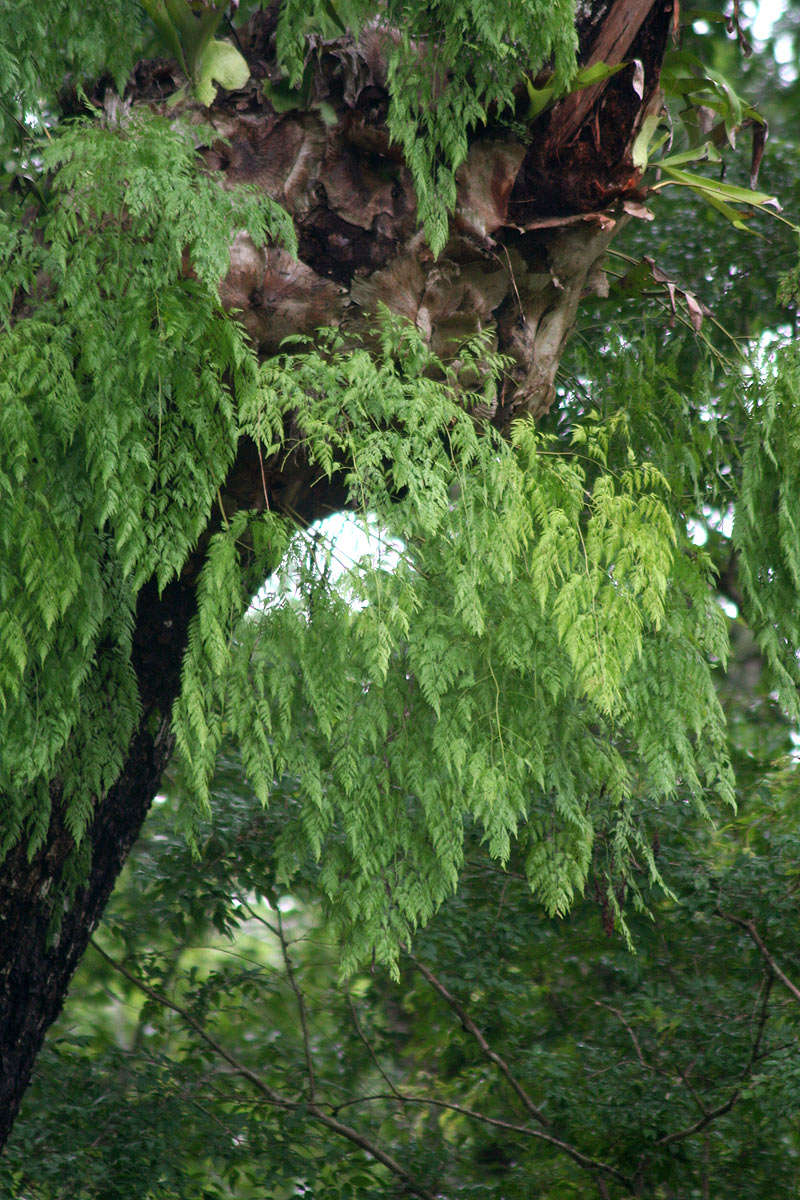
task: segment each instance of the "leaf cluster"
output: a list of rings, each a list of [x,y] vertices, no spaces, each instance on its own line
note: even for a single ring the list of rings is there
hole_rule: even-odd
[[[302,1188],[321,1199],[383,1196],[400,1182],[372,1151],[385,1150],[431,1194],[500,1197],[605,1195],[620,1200],[640,1191],[710,1189],[724,1200],[794,1186],[800,1081],[793,1058],[800,1008],[738,920],[751,923],[790,984],[800,972],[792,924],[797,876],[796,796],[791,772],[758,757],[759,785],[740,794],[741,815],[715,830],[688,815],[681,800],[661,807],[659,852],[681,897],[677,902],[649,889],[650,917],[632,916],[637,955],[604,931],[603,897],[597,888],[562,921],[546,918],[527,885],[519,852],[501,873],[482,854],[478,829],[469,830],[461,886],[400,959],[398,983],[377,966],[340,983],[336,931],[324,917],[319,870],[309,858],[286,895],[262,846],[280,834],[286,806],[303,802],[292,780],[283,779],[268,811],[241,784],[241,765],[226,748],[214,781],[213,817],[197,826],[198,859],[177,834],[170,800],[157,805],[100,936],[104,957],[92,949],[73,990],[70,1011],[46,1055],[0,1172],[10,1191],[49,1200],[68,1184],[77,1200],[94,1200],[123,1191],[133,1196],[290,1197]],[[329,1113],[362,1143],[320,1122]],[[787,732],[772,724],[773,746],[788,747]]]
[[[50,0],[45,6],[25,0],[7,0],[0,12],[0,145],[6,151],[27,142],[30,130],[51,118],[59,93],[70,80],[77,87],[104,74],[121,94],[130,71],[147,42],[143,10],[135,3],[125,3],[111,8],[101,0],[87,0],[78,5],[72,0]]]
[[[345,348],[332,333],[327,347],[283,356],[267,364],[241,414],[244,429],[274,455],[287,412],[293,414],[305,452],[323,474],[345,478],[354,508],[373,517],[399,552],[391,570],[363,560],[333,584],[314,535],[294,535],[275,584],[240,618],[256,529],[261,531],[264,574],[273,567],[282,521],[274,513],[239,515],[211,541],[174,720],[182,766],[192,793],[205,802],[217,752],[225,736],[235,739],[250,783],[265,803],[282,774],[295,778],[304,800],[298,813],[289,813],[276,852],[285,879],[306,853],[322,861],[322,881],[351,947],[350,966],[367,953],[393,962],[399,945],[454,890],[463,858],[464,826],[476,821],[491,856],[506,863],[514,840],[525,848],[528,881],[550,913],[563,913],[584,887],[597,838],[606,846],[608,878],[624,878],[634,851],[656,877],[646,826],[662,799],[679,794],[701,805],[708,794],[731,799],[722,718],[709,671],[726,651],[725,621],[709,590],[708,565],[679,532],[663,474],[633,454],[624,424],[589,415],[566,450],[523,420],[507,442],[475,426],[456,372],[479,374],[491,388],[504,365],[478,340],[464,347],[456,367],[433,359],[414,329],[387,323],[379,355]]]
[[[241,329],[222,311],[217,292],[234,231],[245,227],[256,242],[274,235],[289,241],[292,227],[273,203],[248,192],[225,192],[197,169],[196,145],[203,133],[182,131],[162,121],[131,117],[121,128],[105,128],[77,123],[42,148],[39,171],[47,193],[38,201],[12,196],[0,213],[0,322],[0,744],[0,787],[7,801],[1,846],[7,848],[25,831],[32,852],[48,827],[51,779],[63,785],[68,828],[79,840],[95,800],[115,780],[140,707],[130,661],[133,617],[138,591],[153,576],[161,589],[180,569],[206,523],[213,496],[235,451],[237,433],[232,388],[244,394],[254,361]]]

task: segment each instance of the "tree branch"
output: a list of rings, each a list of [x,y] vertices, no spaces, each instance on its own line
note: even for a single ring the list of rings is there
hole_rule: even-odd
[[[739,1082],[727,1100],[709,1111],[691,1126],[658,1139],[656,1145],[664,1146],[689,1137],[703,1130],[716,1119],[731,1110],[740,1098],[743,1085],[749,1076],[756,1061],[768,1014],[768,1003],[773,981],[772,975],[767,975],[764,987],[756,1034],[751,1047],[750,1055]]]
[[[289,954],[288,945],[284,932],[280,908],[276,906],[277,920],[277,931],[288,979],[296,998],[298,1012],[302,1033],[304,1052],[308,1075],[308,1089],[310,1102],[314,1103],[316,1091],[315,1077],[305,1002],[304,996],[297,980],[293,964]]]
[[[800,990],[781,969],[761,938],[757,931],[753,921],[743,919],[717,909],[715,914],[723,919],[744,929],[759,950],[775,977],[786,987],[796,1000],[800,1001]]]
[[[316,1103],[300,1103],[283,1097],[266,1083],[259,1074],[240,1061],[215,1038],[185,1009],[150,986],[103,950],[92,938],[89,943],[109,965],[152,1000],[176,1013],[215,1053],[232,1067],[234,1072],[251,1084],[272,1105],[290,1112],[304,1111],[313,1120],[359,1147],[403,1181],[409,1191],[423,1200],[436,1200],[435,1196],[414,1179],[408,1170],[379,1146],[357,1130],[324,1113]]]
[[[617,1169],[599,1160],[593,1159],[570,1144],[545,1131],[496,1118],[459,1104],[432,1097],[410,1096],[393,1088],[391,1093],[377,1093],[355,1098],[336,1106],[338,1112],[342,1108],[378,1100],[389,1101],[393,1100],[403,1104],[429,1106],[456,1112],[478,1122],[513,1133],[543,1141],[559,1149],[588,1171],[603,1173],[618,1180],[628,1187],[632,1184],[630,1179]]]
[[[116,971],[156,1003],[176,1013],[214,1052],[231,1066],[235,1073],[246,1079],[273,1103],[277,1106],[289,1109],[299,1107],[293,1102],[287,1101],[265,1083],[258,1074],[241,1062],[210,1034],[205,1029],[187,1010],[160,992],[153,988],[102,949],[93,937],[89,943],[98,954]]]
[[[458,1017],[464,1029],[472,1035],[485,1055],[499,1070],[521,1101],[525,1108],[541,1125],[548,1127],[550,1123],[539,1108],[534,1103],[512,1073],[508,1065],[489,1045],[484,1036],[459,1002],[437,977],[419,960],[406,949],[407,956],[426,980],[445,1000]]]
[[[348,986],[345,993],[347,1003],[356,1032],[371,1058],[376,1069],[395,1097],[401,1100],[402,1096],[397,1089],[391,1079],[381,1065],[374,1049],[362,1030],[351,994]],[[337,1109],[344,1106],[340,1105]]]
[[[627,1032],[632,1042],[638,1060],[641,1066],[646,1070],[660,1074],[664,1074],[664,1072],[647,1061],[644,1057],[639,1041],[633,1028],[620,1010],[602,1001],[595,1000],[594,1005],[602,1008],[616,1016]]]

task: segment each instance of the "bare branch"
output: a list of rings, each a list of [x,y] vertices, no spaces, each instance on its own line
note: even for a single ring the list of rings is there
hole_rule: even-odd
[[[309,1100],[313,1103],[315,1099],[316,1091],[315,1077],[307,1017],[305,998],[297,980],[284,931],[280,908],[276,906],[277,918],[277,930],[288,979],[296,998],[299,1018],[301,1026],[305,1058],[308,1076],[308,1088]]]
[[[731,1110],[740,1098],[743,1085],[749,1077],[756,1062],[768,1015],[768,1003],[774,977],[768,975],[762,987],[762,996],[758,1023],[749,1058],[739,1082],[727,1100],[708,1112],[691,1126],[658,1139],[656,1145],[667,1145],[694,1135],[704,1129],[719,1117]]]
[[[237,1059],[220,1043],[184,1008],[149,985],[104,951],[93,937],[89,943],[102,958],[116,971],[151,999],[162,1006],[176,1013],[217,1054],[233,1068],[235,1073],[246,1079],[272,1103],[283,1108],[293,1108],[297,1106],[291,1102],[287,1101],[265,1083],[258,1074]]]
[[[689,1079],[688,1071],[683,1069],[675,1060],[675,1069],[698,1109],[703,1116],[707,1115],[708,1111],[703,1103],[701,1098]]]
[[[382,1078],[396,1098],[402,1098],[401,1094],[383,1068],[373,1047],[362,1030],[351,994],[348,986],[345,993],[348,1006],[357,1035],[367,1050],[374,1065]],[[341,1105],[336,1108],[344,1107]]]
[[[768,1017],[768,1004],[775,977],[770,970],[766,975],[763,986],[763,994],[755,1037],[751,1049],[751,1053],[742,1077],[743,1082],[749,1077],[758,1058],[762,1039]]]
[[[586,1170],[615,1178],[630,1187],[630,1181],[618,1170],[581,1152],[577,1148],[547,1132],[494,1118],[458,1104],[427,1097],[411,1097],[399,1092],[387,1078],[391,1092],[358,1098],[330,1107],[336,1112],[347,1106],[383,1099],[405,1104],[431,1106],[457,1112],[473,1120],[548,1143],[561,1151]],[[114,969],[151,999],[174,1012],[239,1075],[252,1084],[270,1104],[288,1111],[296,1111],[304,1106],[285,1098],[268,1086],[258,1074],[242,1063],[220,1043],[184,1008],[151,987],[107,953],[92,938],[91,945]],[[323,1112],[315,1102],[305,1106],[309,1117],[360,1147],[404,1180],[410,1191],[426,1200],[434,1200],[433,1196],[413,1180],[407,1171],[378,1146],[359,1132]],[[423,974],[431,974],[417,963]]]
[[[633,1044],[639,1064],[646,1070],[668,1079],[672,1078],[667,1070],[646,1060],[642,1051],[636,1032],[620,1010],[601,1001],[595,1000],[595,1005],[605,1009],[617,1017],[626,1030]],[[674,1061],[674,1069],[683,1084],[703,1117],[708,1116],[708,1111],[703,1104],[701,1099],[688,1078],[688,1074],[678,1063]]]
[[[655,1073],[664,1074],[664,1072],[650,1063],[645,1059],[639,1042],[636,1034],[633,1028],[620,1010],[608,1004],[595,999],[594,1004],[599,1007],[603,1008],[615,1015],[627,1032],[633,1044],[638,1059],[641,1065],[644,1069]]]

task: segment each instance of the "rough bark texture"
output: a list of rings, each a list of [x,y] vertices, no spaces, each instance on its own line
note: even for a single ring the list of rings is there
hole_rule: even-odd
[[[296,261],[281,249],[257,250],[243,234],[233,247],[223,298],[240,313],[261,355],[273,354],[285,336],[335,324],[354,336],[365,333],[379,301],[413,321],[437,352],[444,356],[471,331],[490,330],[495,345],[514,359],[513,372],[486,416],[503,429],[519,413],[544,414],[553,401],[555,373],[582,294],[604,286],[599,261],[624,217],[624,201],[640,199],[629,150],[646,111],[658,101],[658,71],[674,15],[671,0],[594,0],[578,7],[582,60],[632,63],[604,85],[567,98],[537,120],[526,145],[498,127],[480,132],[459,175],[459,197],[449,244],[435,261],[418,229],[411,178],[386,133],[385,35],[375,29],[360,40],[320,45],[309,106],[278,114],[264,97],[263,81],[276,78],[273,41],[276,12],[264,12],[239,36],[253,73],[247,89],[221,97],[209,114],[222,140],[207,155],[228,181],[253,183],[284,204],[294,217],[301,251]],[[90,836],[93,863],[86,884],[68,901],[55,934],[51,902],[72,849],[54,789],[50,836],[30,862],[22,845],[5,860],[0,878],[0,1146],[8,1136],[45,1033],[61,1008],[71,978],[139,830],[173,747],[169,727],[203,547],[159,600],[152,585],[142,591],[137,614],[135,662],[144,712],[117,784],[98,802]],[[320,486],[299,452],[283,463],[261,463],[252,443],[244,443],[223,491],[225,505],[270,506],[310,521],[345,504],[345,494],[334,486]],[[181,80],[173,63],[141,63],[129,87],[130,100],[160,108]]]
[[[132,741],[121,777],[99,804],[90,833],[92,860],[90,876],[63,915],[60,929],[56,928],[50,898],[59,888],[64,867],[74,847],[65,828],[57,794],[53,794],[53,815],[47,841],[30,863],[23,843],[4,861],[0,885],[0,1145],[7,1138],[46,1030],[58,1014],[71,977],[102,912],[149,807],[172,748],[168,715],[179,684],[180,660],[193,603],[192,589],[173,583],[159,601],[153,587],[144,588],[137,611],[136,664],[144,709],[142,722]]]

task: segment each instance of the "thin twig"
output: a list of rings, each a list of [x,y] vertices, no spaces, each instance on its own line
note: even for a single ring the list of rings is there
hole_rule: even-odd
[[[376,1093],[352,1099],[336,1106],[336,1111],[348,1107],[379,1100],[386,1101],[393,1100],[403,1104],[429,1106],[455,1112],[474,1120],[506,1131],[543,1141],[562,1151],[586,1170],[604,1173],[617,1179],[629,1187],[631,1181],[620,1171],[599,1160],[593,1159],[570,1144],[542,1130],[496,1118],[459,1104],[445,1101],[432,1097],[409,1096],[393,1088],[391,1093]]]
[[[182,1089],[182,1100],[195,1108],[214,1124],[218,1126],[232,1141],[236,1142],[237,1134],[223,1122],[222,1122],[214,1112],[206,1108],[198,1101],[187,1094],[187,1088]]]
[[[616,1016],[627,1032],[633,1044],[638,1059],[642,1067],[646,1070],[662,1074],[664,1073],[645,1060],[639,1041],[634,1030],[623,1014],[620,1010],[608,1004],[595,999],[594,1004],[610,1012]]]
[[[403,1098],[382,1066],[373,1047],[362,1030],[349,988],[347,988],[345,993],[348,1006],[357,1035],[366,1048],[379,1074],[396,1098]]]
[[[716,1119],[731,1110],[740,1098],[743,1086],[750,1075],[755,1064],[768,1015],[768,1003],[774,977],[769,973],[762,987],[762,999],[757,1028],[750,1055],[739,1082],[727,1100],[715,1108],[707,1111],[705,1115],[691,1126],[660,1138],[656,1144],[664,1146],[689,1137],[703,1130]]]
[[[707,1111],[705,1115],[690,1126],[667,1135],[657,1140],[656,1145],[665,1146],[692,1136],[704,1129],[720,1116],[724,1115],[733,1108],[739,1098],[741,1087],[737,1087],[727,1100],[715,1108]]]
[[[314,1119],[342,1137],[357,1145],[404,1181],[409,1191],[423,1200],[438,1200],[435,1196],[416,1181],[410,1173],[395,1160],[374,1143],[356,1130],[323,1113],[315,1106],[306,1109]]]
[[[700,1112],[704,1117],[708,1111],[703,1103],[699,1094],[689,1080],[688,1072],[683,1069],[676,1060],[675,1068],[680,1078]]]
[[[773,973],[798,1001],[800,1001],[800,990],[783,972],[759,935],[752,920],[745,920],[716,908],[716,914],[723,919],[739,926],[745,930],[759,950]]]
[[[265,1083],[258,1074],[237,1059],[220,1043],[185,1009],[149,985],[104,951],[94,939],[90,939],[90,944],[109,965],[152,1000],[177,1014],[211,1048],[240,1075],[251,1083],[275,1105],[285,1108],[298,1107],[294,1103],[287,1101]]]
[[[197,1019],[180,1006],[134,974],[109,954],[91,936],[89,943],[115,970],[152,1000],[175,1013],[203,1039],[205,1043],[240,1075],[254,1086],[273,1104],[277,1104],[281,1108],[297,1108],[268,1085],[252,1070],[236,1058],[203,1027]]]
[[[762,1039],[768,1016],[768,1004],[775,977],[771,970],[767,973],[763,986],[763,995],[756,1033],[748,1062],[742,1076],[742,1084],[750,1076],[757,1060]]]
[[[617,1017],[628,1033],[634,1047],[638,1059],[642,1067],[647,1070],[666,1078],[671,1078],[669,1071],[646,1060],[643,1053],[635,1031],[620,1010],[608,1004],[595,1000],[595,1005],[605,1009]],[[673,1067],[702,1115],[706,1116],[708,1112],[696,1091],[689,1081],[688,1075],[676,1061]]]
[[[494,919],[496,924],[499,920],[502,912],[508,885],[508,877],[503,879],[500,899],[498,903],[498,907]]]
[[[406,951],[409,958],[426,980],[445,1000],[458,1017],[464,1029],[472,1035],[487,1058],[498,1068],[530,1114],[541,1124],[546,1127],[550,1124],[540,1109],[536,1106],[520,1083],[515,1078],[508,1065],[489,1045],[484,1036],[459,1002],[432,972],[410,952]]]
[[[263,493],[267,511],[270,511],[270,506],[268,490],[266,480],[264,462],[261,447],[260,440],[256,439],[256,446],[258,455]]]
[[[308,1078],[308,1086],[309,1100],[314,1103],[316,1092],[315,1078],[309,1033],[305,1000],[296,978],[283,928],[282,915],[279,907],[276,907],[278,935],[288,979],[296,998],[298,1011],[301,1027]]]

